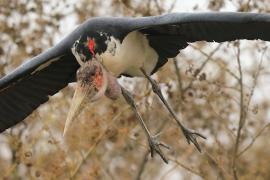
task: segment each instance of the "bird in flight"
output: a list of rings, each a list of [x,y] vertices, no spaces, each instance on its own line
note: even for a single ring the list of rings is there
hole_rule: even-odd
[[[180,50],[188,46],[188,43],[199,41],[216,42],[232,41],[240,39],[255,40],[260,39],[266,41],[270,41],[270,14],[246,13],[175,13],[158,16],[134,18],[121,18],[107,17],[91,18],[86,21],[55,46],[26,62],[0,80],[0,133],[22,121],[40,105],[46,102],[52,96],[71,82],[78,81],[72,103],[67,118],[64,130],[64,135],[72,123],[87,103],[94,101],[104,95],[113,100],[122,95],[126,101],[130,105],[145,133],[149,143],[150,151],[152,156],[156,153],[167,163],[167,159],[162,152],[161,147],[169,148],[166,144],[159,141],[157,136],[151,134],[144,121],[137,109],[136,104],[131,93],[124,88],[116,81],[119,76],[144,77],[151,83],[153,90],[164,104],[182,131],[188,143],[193,143],[200,152],[201,150],[196,138],[206,138],[199,133],[184,126],[162,94],[158,84],[151,76],[171,58],[176,57]]]

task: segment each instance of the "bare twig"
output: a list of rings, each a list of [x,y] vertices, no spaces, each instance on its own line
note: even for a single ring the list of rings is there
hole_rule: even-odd
[[[270,123],[267,124],[260,129],[257,134],[253,137],[251,142],[240,152],[238,153],[237,158],[241,156],[243,154],[250,148],[252,147],[252,146],[255,142],[261,135],[266,129],[270,127]]]
[[[168,8],[168,13],[173,12],[171,11],[175,8],[177,0],[173,0],[175,1],[173,2],[172,3],[169,9]]]
[[[215,115],[221,120],[222,124],[224,124],[224,127],[230,136],[231,139],[234,139],[235,137],[235,136],[232,130],[228,128],[226,122],[228,121],[222,117],[217,111],[216,113],[216,110],[211,103],[211,102],[208,101],[208,104]]]
[[[198,75],[209,61],[210,59],[211,61],[212,56],[219,50],[222,45],[223,44],[220,44],[210,53],[209,54],[205,53],[206,54],[206,58],[205,60],[200,67],[196,70],[196,74],[194,74],[194,76],[195,78],[192,78],[192,79],[189,83],[183,90],[183,92],[185,92],[192,86],[194,81],[195,81],[197,75]],[[194,47],[193,45],[192,47]]]
[[[200,177],[203,179],[206,179],[199,173],[201,172],[198,172],[192,168],[187,166],[187,165],[184,164],[175,159],[169,159],[178,165],[179,166],[183,168],[191,173]]]
[[[165,11],[164,10],[160,5],[158,1],[159,0],[154,0],[154,2],[158,10],[158,13],[161,14]]]
[[[136,177],[135,176],[135,180],[140,180],[141,178],[141,176],[145,168],[146,164],[148,160],[148,156],[150,152],[148,151],[150,150],[147,150],[144,155],[141,163],[139,167],[140,167],[140,168]]]
[[[238,75],[236,75],[230,70],[228,68],[222,67],[221,63],[218,62],[220,61],[215,61],[212,57],[211,55],[210,60],[220,66],[220,67],[225,69],[228,74],[229,74],[237,80],[238,80],[240,79],[236,76]],[[209,54],[208,54],[199,48],[191,44],[189,46],[198,51],[203,55],[207,57],[209,57]],[[220,47],[222,44],[221,42]]]
[[[222,164],[220,163],[218,163],[218,162],[212,155],[207,152],[205,152],[205,154],[212,169],[213,168],[217,173],[218,171],[218,175],[220,179],[231,179],[231,177],[225,170]]]
[[[117,0],[122,4],[124,5],[122,6],[134,14],[138,13],[138,12],[137,8],[133,7],[127,2],[122,0]]]
[[[260,72],[263,60],[264,55],[267,49],[266,47],[262,53],[262,55],[256,72],[255,72],[253,85],[251,89],[250,95],[247,102],[246,109],[244,113],[249,111],[249,106],[254,93],[254,90],[257,84],[258,77]],[[251,143],[244,148],[240,153],[236,152],[237,153],[238,153],[236,158],[238,158],[253,145],[256,140],[269,125],[268,123],[267,125],[266,125],[259,131],[255,137],[253,137]]]
[[[250,95],[247,103],[246,112],[250,111],[249,110],[249,106],[252,98],[254,94],[254,90],[257,84],[258,77],[261,69],[262,68],[263,58],[267,50],[267,48],[265,48],[262,53],[258,67],[256,72],[255,72],[253,85],[251,89]]]
[[[174,58],[173,60],[176,73],[178,84],[178,85],[180,92],[181,97],[183,100],[183,88],[181,75],[180,70],[177,64],[177,60]]]
[[[167,174],[168,175],[178,167],[178,165],[175,165],[171,168],[165,173],[160,177],[160,180],[162,180],[166,179]]]
[[[232,167],[234,179],[238,180],[237,169],[236,165],[237,157],[240,141],[242,128],[244,127],[245,121],[245,116],[244,97],[243,80],[242,68],[240,58],[240,51],[239,42],[237,45],[237,60],[239,72],[239,76],[240,94],[240,110],[239,119],[239,123],[237,131],[236,142],[234,148],[233,156],[232,161]]]

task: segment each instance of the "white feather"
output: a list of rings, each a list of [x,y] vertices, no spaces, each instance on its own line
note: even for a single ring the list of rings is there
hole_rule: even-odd
[[[107,50],[103,53],[96,57],[101,60],[104,66],[117,77],[119,74],[124,73],[133,76],[143,76],[139,68],[144,68],[147,73],[150,74],[156,65],[158,60],[158,55],[154,49],[150,46],[146,37],[141,33],[137,31],[133,31],[126,36],[122,42],[122,43],[114,38],[110,36],[110,40],[107,45],[108,45]],[[115,48],[114,52],[111,48]]]

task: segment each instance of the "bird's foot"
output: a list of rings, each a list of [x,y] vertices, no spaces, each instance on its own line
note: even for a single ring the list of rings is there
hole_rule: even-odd
[[[199,143],[197,141],[197,137],[204,138],[202,139],[206,139],[206,137],[199,133],[193,130],[188,129],[184,127],[181,127],[183,133],[187,140],[188,144],[193,143],[195,147],[196,147],[199,152],[201,152],[201,149]]]
[[[154,154],[157,153],[167,165],[168,163],[168,161],[161,149],[161,147],[163,147],[167,149],[170,149],[170,147],[164,143],[159,141],[158,138],[158,136],[150,136],[148,139],[150,150],[151,157],[154,157]]]
[[[181,127],[182,131],[186,138],[188,143],[193,143],[198,150],[200,153],[201,151],[201,149],[198,143],[196,138],[199,137],[206,139],[206,137],[205,137],[199,133],[196,132],[192,130],[190,130],[184,127],[178,118],[176,114],[164,97],[159,86],[157,82],[148,75],[142,67],[141,70],[142,72],[149,81],[151,83],[154,94],[155,92],[159,97],[160,99],[168,110],[175,120],[177,124]]]
[[[168,162],[167,158],[166,158],[161,150],[161,146],[166,148],[169,149],[169,148],[170,147],[163,143],[158,141],[158,137],[159,135],[152,136],[141,116],[138,112],[137,109],[135,102],[130,92],[129,92],[122,87],[121,86],[122,93],[124,97],[127,102],[131,107],[132,109],[135,114],[136,118],[139,122],[144,132],[148,139],[150,149],[151,157],[153,157],[155,153],[159,154],[159,155],[163,160],[165,163],[169,163]]]

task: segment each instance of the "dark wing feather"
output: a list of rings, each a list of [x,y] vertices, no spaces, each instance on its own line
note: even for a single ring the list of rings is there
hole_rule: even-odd
[[[10,127],[11,127],[21,121],[34,111],[41,103],[47,102],[50,96],[56,93],[61,89],[65,87],[70,81],[74,80],[74,76],[78,67],[78,64],[71,52],[67,52],[61,55],[54,57],[52,53],[49,51],[31,60],[27,63],[22,66],[9,75],[0,80],[0,132],[1,132]]]
[[[48,50],[24,63],[6,76],[0,79],[0,133],[13,126],[21,121],[34,111],[39,105],[47,101],[51,95],[53,95],[66,86],[70,82],[75,80],[76,71],[79,67],[79,65],[71,52],[71,48],[74,42],[79,38],[81,34],[85,32],[85,25],[81,25],[55,46]]]
[[[202,41],[215,42],[231,41],[239,39],[245,39],[252,40],[259,39],[269,41],[270,39],[270,14],[242,13],[176,13],[167,15],[152,17],[135,19],[133,30],[139,30],[148,37],[150,45],[156,50],[160,57],[160,62],[156,65],[155,71],[166,62],[168,58],[174,57],[178,54],[180,50],[186,47],[188,42]]]

